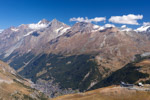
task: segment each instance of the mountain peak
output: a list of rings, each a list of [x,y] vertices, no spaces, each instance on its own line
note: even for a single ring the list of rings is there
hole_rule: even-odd
[[[53,19],[50,24],[50,26],[54,29],[56,29],[62,27],[68,27],[68,25],[64,24],[64,23],[57,20],[58,19]]]
[[[56,18],[52,20],[51,23],[53,24],[60,23]]]
[[[136,29],[135,31],[140,32],[150,32],[150,25],[145,25],[143,26],[142,26]]]
[[[93,30],[93,26],[95,26],[91,23],[83,22],[79,22],[75,24],[74,24],[72,28],[72,31],[81,31],[84,32],[82,31],[87,32],[91,32]]]
[[[42,20],[37,23],[40,24],[49,24],[51,22],[45,19],[42,19]]]

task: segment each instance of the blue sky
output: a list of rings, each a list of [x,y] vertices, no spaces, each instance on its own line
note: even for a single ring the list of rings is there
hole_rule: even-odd
[[[55,18],[69,25],[72,25],[76,22],[70,22],[69,19],[75,17],[75,18],[80,17],[86,17],[90,18],[101,17],[106,17],[106,23],[112,23],[107,20],[112,16],[119,16],[131,14],[138,15],[143,15],[143,19],[142,20],[138,20],[139,24],[142,24],[144,22],[150,22],[150,1],[148,0],[0,0],[0,13],[1,11],[0,18],[0,29],[4,29],[9,27],[12,26],[17,26],[21,24],[24,24],[35,23],[44,18],[50,20],[54,19]],[[138,27],[141,25],[127,25],[130,27]],[[105,23],[103,22],[99,22],[98,25],[102,25]],[[116,26],[120,26],[122,24],[115,24]]]

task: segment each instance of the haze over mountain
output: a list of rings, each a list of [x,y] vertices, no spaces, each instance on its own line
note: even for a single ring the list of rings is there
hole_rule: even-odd
[[[3,31],[0,35],[0,58],[4,61],[11,65],[18,73],[24,77],[31,79],[36,85],[34,87],[39,90],[47,94],[51,97],[53,97],[64,94],[73,93],[80,91],[81,92],[105,86],[103,85],[98,85],[110,76],[114,72],[124,67],[128,63],[134,60],[136,54],[150,53],[149,24],[143,26],[137,29],[133,29],[123,26],[120,28],[110,24],[105,24],[104,26],[100,26],[87,21],[87,20],[94,21],[96,19],[86,19],[86,23],[84,20],[76,23],[72,26],[67,25],[55,19],[51,21],[44,19],[37,23],[29,24],[23,24],[17,27],[11,27]]]

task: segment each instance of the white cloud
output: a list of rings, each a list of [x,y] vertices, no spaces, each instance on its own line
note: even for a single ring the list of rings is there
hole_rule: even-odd
[[[37,29],[46,28],[48,26],[45,24],[29,24],[29,28],[33,29]]]
[[[0,33],[1,33],[5,30],[2,29],[0,29]]]
[[[84,17],[77,17],[79,18],[72,17],[74,18],[70,18],[70,21],[83,22],[88,22],[89,23],[94,22],[98,23],[97,22],[105,21],[107,19],[104,17],[96,17],[92,19],[88,19],[87,17],[83,18]]]
[[[110,17],[109,22],[121,24],[128,24],[135,25],[139,25],[139,22],[138,24],[137,20],[142,19],[143,19],[143,15],[139,15],[129,14],[130,15],[116,16],[111,16],[111,19]]]
[[[132,31],[132,28],[128,28],[126,25],[122,25],[120,29],[122,31],[128,31],[126,32],[131,31]]]
[[[127,26],[126,25],[122,25],[121,28],[126,28]]]
[[[150,24],[150,22],[143,22],[143,26],[149,26]]]
[[[104,27],[107,28],[115,27],[115,25],[111,24],[105,24]]]
[[[38,30],[39,29],[46,28],[48,25],[49,24],[41,23],[41,21],[40,21],[36,24],[32,23],[34,24],[29,24],[28,27],[32,29]]]

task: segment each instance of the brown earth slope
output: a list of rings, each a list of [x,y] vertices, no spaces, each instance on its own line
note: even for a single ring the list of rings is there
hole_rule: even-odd
[[[5,63],[1,61],[0,62],[0,100],[41,100],[45,99],[43,100],[48,100],[48,98],[38,91],[32,88],[31,87],[31,83],[27,80],[17,75],[15,71],[11,68],[10,67],[10,66]]]
[[[83,93],[73,94],[62,96],[52,99],[54,100],[150,100],[150,92],[146,91],[130,90],[128,88],[124,88],[119,86],[109,86],[111,87],[107,87],[98,89]]]

